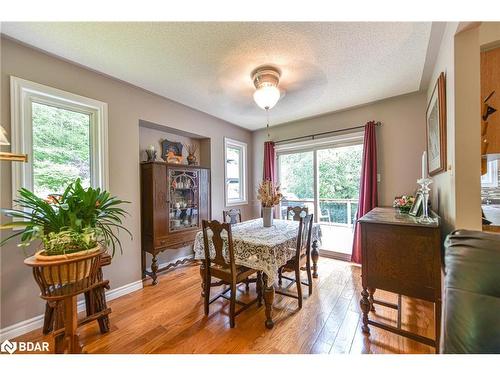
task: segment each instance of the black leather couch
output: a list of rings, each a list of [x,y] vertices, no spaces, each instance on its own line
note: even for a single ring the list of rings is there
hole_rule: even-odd
[[[443,323],[441,339],[441,353],[500,353],[500,235],[475,231],[457,230],[449,235],[445,242],[445,272],[443,296]]]

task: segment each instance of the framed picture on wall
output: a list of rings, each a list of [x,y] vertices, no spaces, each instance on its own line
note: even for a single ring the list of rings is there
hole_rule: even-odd
[[[446,103],[445,74],[441,73],[435,85],[427,108],[426,115],[427,152],[427,158],[429,175],[433,176],[446,170],[447,157],[446,144]]]

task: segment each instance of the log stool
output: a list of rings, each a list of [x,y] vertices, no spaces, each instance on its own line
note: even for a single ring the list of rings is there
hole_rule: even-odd
[[[108,308],[95,312],[105,300],[99,300],[98,290],[108,287],[109,281],[102,281],[101,264],[101,259],[105,251],[101,249],[96,252],[91,252],[84,256],[55,261],[41,261],[34,256],[26,259],[24,263],[32,268],[34,277],[41,290],[40,298],[45,299],[52,310],[46,310],[46,319],[53,322],[53,333],[56,353],[69,353],[76,354],[82,352],[82,348],[78,340],[78,327],[105,316],[112,311]],[[88,294],[89,303],[87,307],[87,317],[78,322],[77,313],[77,295],[82,294]]]

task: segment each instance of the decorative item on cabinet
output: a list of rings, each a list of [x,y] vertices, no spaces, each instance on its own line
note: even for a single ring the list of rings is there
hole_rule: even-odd
[[[169,163],[168,158],[169,157],[175,157],[180,158],[181,161],[182,159],[182,150],[183,146],[181,142],[173,142],[166,139],[165,139],[161,142],[162,148],[162,153],[161,155],[162,159]]]
[[[154,145],[149,145],[147,149],[146,148],[147,160],[148,162],[155,161],[156,161],[157,153],[157,152],[155,149]]]
[[[196,144],[187,144],[185,145],[187,152],[188,150],[188,155],[187,159],[188,165],[197,165],[197,159],[195,155],[196,152],[198,148]]]
[[[201,230],[201,223],[203,219],[209,220],[211,216],[210,199],[210,170],[206,168],[158,162],[143,162],[141,166],[141,224],[142,236],[141,240],[142,252],[142,271],[143,277],[150,276],[153,280],[153,286],[158,283],[157,274],[178,265],[193,261],[193,257],[188,257],[158,269],[157,257],[160,252],[192,245],[196,232]],[[147,270],[146,263],[146,252],[152,255],[151,271]]]

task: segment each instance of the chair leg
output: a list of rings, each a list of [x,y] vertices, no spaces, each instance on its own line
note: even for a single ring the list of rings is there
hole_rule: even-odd
[[[211,289],[210,275],[209,270],[205,268],[205,278],[203,296],[204,294],[204,312],[207,317],[209,313],[210,289]]]
[[[312,273],[311,268],[310,257],[308,256],[306,263],[306,269],[308,281],[308,292],[309,296],[312,295],[313,288]]]
[[[302,293],[301,282],[300,267],[297,263],[297,265],[295,269],[296,287],[297,289],[298,301],[299,309],[303,308],[302,307]]]
[[[231,288],[230,307],[230,327],[233,328],[235,327],[235,315],[236,295],[236,283],[233,281],[231,284]]]
[[[245,286],[246,292],[248,292],[250,288],[250,282],[248,277],[245,281],[246,288]]]
[[[282,284],[282,271],[281,267],[278,271],[278,284],[281,288]]]

